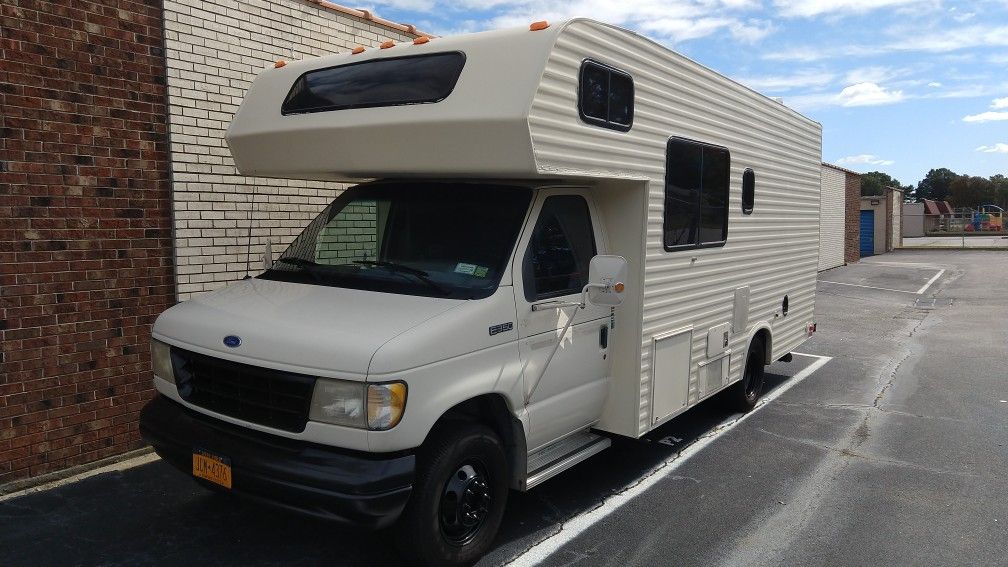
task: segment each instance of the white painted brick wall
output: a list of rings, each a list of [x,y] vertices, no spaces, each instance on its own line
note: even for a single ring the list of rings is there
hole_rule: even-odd
[[[412,39],[401,32],[297,0],[165,0],[164,7],[169,101],[178,297],[182,300],[244,277],[247,258],[254,273],[261,269],[264,244],[269,240],[277,256],[311,219],[329,203],[342,186],[338,184],[244,177],[237,173],[223,136],[244,94],[257,73],[280,59],[293,60],[350,50],[357,45],[374,46],[387,39],[402,41]],[[251,255],[247,251],[251,231]]]

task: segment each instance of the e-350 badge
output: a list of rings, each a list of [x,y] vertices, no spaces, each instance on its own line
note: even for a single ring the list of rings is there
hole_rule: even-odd
[[[489,327],[489,335],[492,336],[504,332],[511,331],[513,328],[513,322],[508,322],[495,325]]]

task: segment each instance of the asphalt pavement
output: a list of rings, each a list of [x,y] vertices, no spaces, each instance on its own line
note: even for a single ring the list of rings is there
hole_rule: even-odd
[[[1008,553],[1008,371],[1008,255],[991,251],[900,251],[821,273],[817,299],[818,332],[789,363],[774,363],[769,371],[770,400],[742,419],[708,401],[641,440],[618,440],[613,447],[525,494],[512,493],[500,537],[481,565],[803,565],[999,565]],[[384,533],[365,533],[264,508],[207,491],[164,463],[157,461],[0,502],[0,565],[400,565]]]

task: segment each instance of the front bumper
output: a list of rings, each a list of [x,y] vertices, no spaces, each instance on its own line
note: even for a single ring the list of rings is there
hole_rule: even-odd
[[[163,396],[158,396],[143,408],[140,418],[140,431],[144,439],[152,445],[159,456],[184,472],[191,474],[193,449],[197,448],[230,458],[232,471],[232,492],[237,495],[296,512],[368,528],[380,528],[392,524],[401,513],[410,495],[416,458],[411,454],[373,455],[284,438],[233,425],[196,413]]]

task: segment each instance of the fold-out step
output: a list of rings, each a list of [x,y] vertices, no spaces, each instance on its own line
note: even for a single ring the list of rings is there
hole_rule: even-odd
[[[528,472],[525,484],[525,491],[547,480],[553,476],[598,453],[611,445],[611,439],[588,431],[584,431],[566,437],[547,446],[530,455],[528,459]]]

